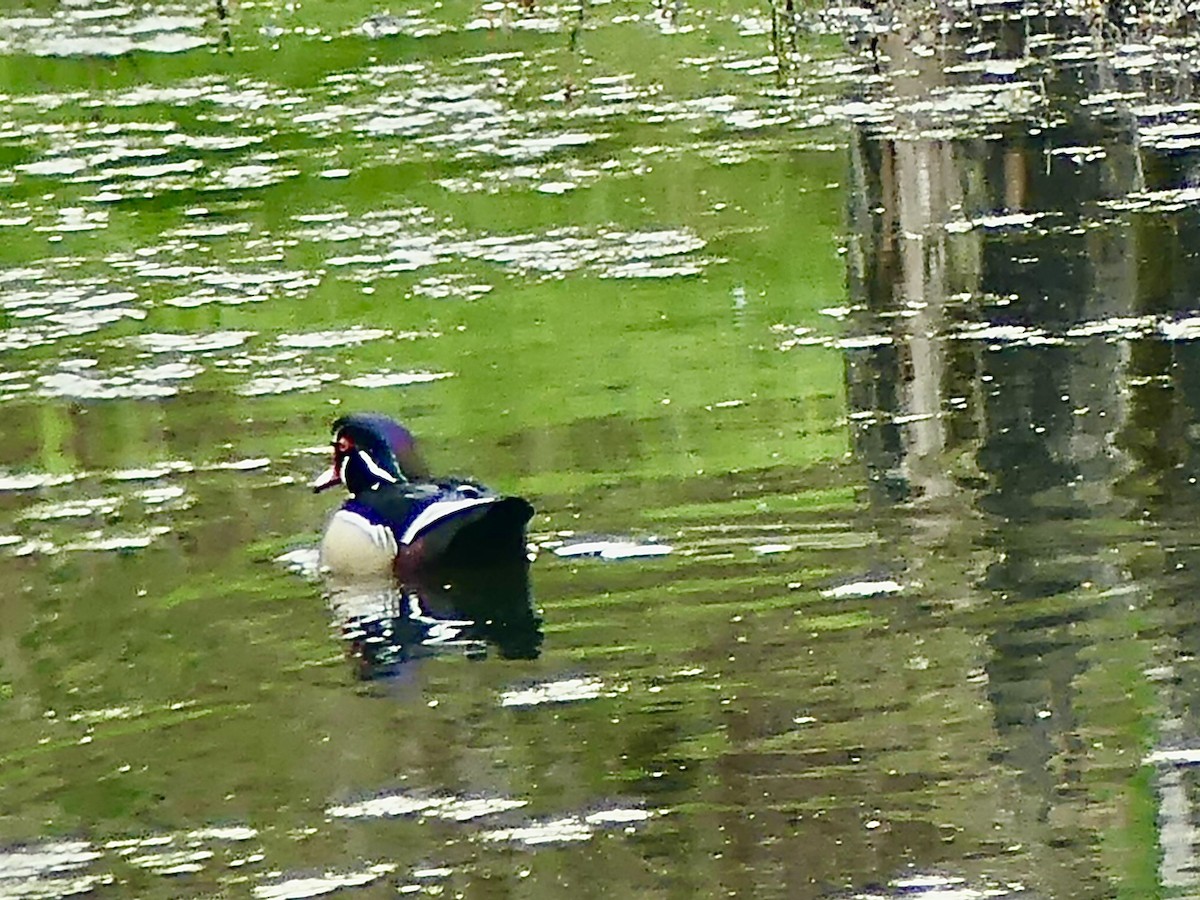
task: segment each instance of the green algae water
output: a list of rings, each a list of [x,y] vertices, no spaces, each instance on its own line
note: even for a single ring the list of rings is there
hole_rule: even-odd
[[[785,47],[765,5],[730,3],[357,3],[121,4],[78,0],[7,5],[0,21],[0,897],[762,897],[1173,897],[1197,892],[1196,553],[1200,306],[1195,291],[1200,126],[1191,96],[1192,37],[1094,29],[1086,11],[990,3],[882,22],[852,9],[803,16]],[[305,488],[328,459],[329,421],[350,410],[381,410],[407,423],[437,472],[473,477],[535,504],[528,578],[437,583],[360,599],[328,594],[314,552],[335,498]],[[477,609],[511,611],[500,628],[451,618],[467,591]]]

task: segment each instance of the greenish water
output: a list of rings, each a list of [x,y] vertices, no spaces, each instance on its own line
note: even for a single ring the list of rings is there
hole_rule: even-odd
[[[939,36],[902,21],[872,55],[847,56],[841,37],[806,30],[778,72],[765,7],[741,3],[441,4],[430,10],[322,3],[133,7],[87,1],[6,8],[0,28],[0,897],[594,896],[661,897],[1156,897],[1195,892],[1195,723],[1197,442],[1195,109],[1186,101],[1191,43],[1082,42],[1085,23],[996,8]],[[537,608],[509,631],[404,631],[407,597],[372,597],[361,610],[325,597],[312,554],[335,499],[304,488],[327,459],[329,420],[356,409],[389,412],[414,430],[437,471],[470,475],[535,503],[529,583],[468,586],[485,605],[502,591]],[[455,603],[430,586],[418,599],[445,619]],[[363,663],[362,635],[388,645],[377,669]]]

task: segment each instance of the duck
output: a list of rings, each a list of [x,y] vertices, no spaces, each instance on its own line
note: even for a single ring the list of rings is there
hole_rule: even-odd
[[[351,496],[331,515],[321,541],[319,553],[321,570],[340,581],[392,576],[404,579],[433,568],[527,563],[526,527],[535,510],[525,498],[500,494],[475,481],[461,478],[433,478],[410,430],[391,417],[378,413],[351,413],[332,422],[332,465],[309,484],[315,493],[342,485]]]

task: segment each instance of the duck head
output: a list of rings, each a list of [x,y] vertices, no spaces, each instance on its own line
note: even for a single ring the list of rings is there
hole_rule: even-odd
[[[386,416],[372,413],[356,413],[339,418],[332,424],[333,446],[331,467],[310,483],[315,493],[340,484],[344,484],[351,494],[376,487],[382,483],[396,483],[429,477],[417,450],[411,433],[396,421]]]

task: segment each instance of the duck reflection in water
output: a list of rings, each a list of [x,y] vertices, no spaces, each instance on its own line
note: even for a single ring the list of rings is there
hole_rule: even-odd
[[[525,529],[534,509],[522,497],[502,496],[472,480],[432,478],[410,432],[392,418],[371,412],[342,416],[333,423],[333,454],[330,469],[311,483],[315,492],[342,484],[351,496],[331,517],[321,543],[320,564],[330,581],[332,605],[360,677],[369,678],[396,672],[398,666],[412,658],[449,651],[482,658],[493,644],[502,658],[525,659],[537,657],[541,642],[540,621],[531,604]]]
[[[331,603],[356,674],[365,680],[398,674],[405,663],[433,655],[455,654],[483,660],[493,651],[500,659],[537,659],[542,642],[541,619],[532,604],[528,564],[508,564],[499,566],[442,569],[400,582],[370,585],[345,585],[331,592]]]

